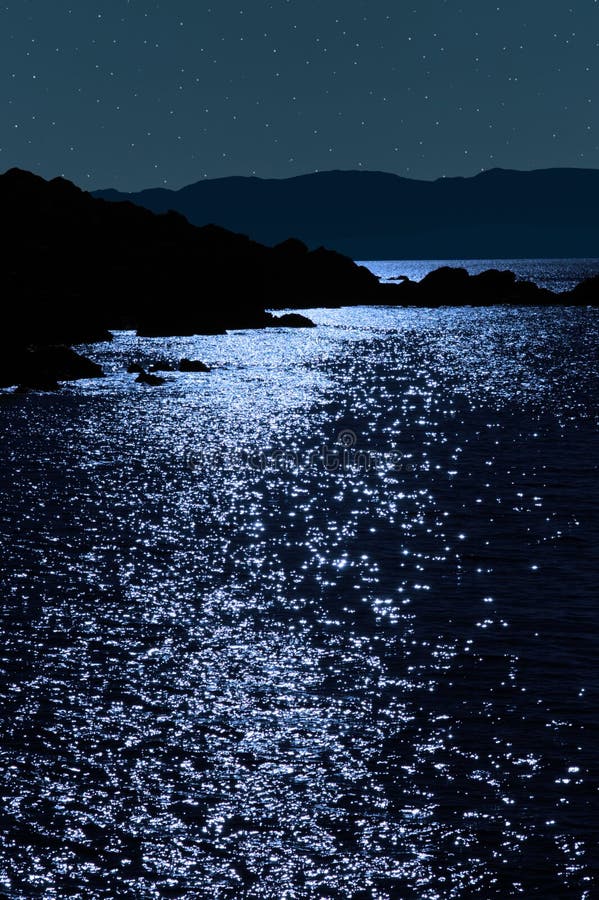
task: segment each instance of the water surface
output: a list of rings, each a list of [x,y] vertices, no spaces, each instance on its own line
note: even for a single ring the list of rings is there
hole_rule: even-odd
[[[113,344],[87,348],[107,368],[108,379],[71,384],[56,394],[0,397],[2,703],[0,888],[9,898],[418,898],[595,897],[599,857],[597,517],[598,313],[588,309],[309,310],[321,327],[154,341],[120,332]],[[161,389],[139,386],[123,371],[129,360],[201,358],[214,368],[208,375],[172,374]]]

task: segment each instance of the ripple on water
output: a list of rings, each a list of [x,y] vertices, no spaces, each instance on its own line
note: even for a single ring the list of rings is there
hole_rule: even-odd
[[[597,312],[588,309],[343,310],[310,311],[322,326],[308,333],[284,331],[151,341],[123,332],[110,347],[95,348],[111,378],[72,385],[55,395],[0,399],[4,439],[1,459],[2,729],[0,780],[3,801],[0,888],[13,898],[180,897],[364,897],[441,898],[543,896],[591,898],[597,886],[597,615],[595,599],[597,529]],[[122,373],[127,361],[199,357],[214,368],[210,375],[168,374],[164,388],[149,390]]]

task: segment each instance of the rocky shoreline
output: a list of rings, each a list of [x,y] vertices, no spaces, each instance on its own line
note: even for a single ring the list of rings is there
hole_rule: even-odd
[[[311,250],[293,237],[272,248],[216,226],[194,227],[175,211],[157,215],[127,202],[113,203],[95,198],[60,177],[49,181],[15,168],[0,176],[0,206],[4,221],[4,262],[0,284],[4,301],[5,323],[0,344],[0,388],[18,385],[20,389],[54,390],[60,381],[103,376],[101,367],[72,350],[72,345],[112,339],[111,330],[132,329],[144,337],[223,333],[231,329],[283,327],[314,327],[314,323],[298,312],[276,316],[266,310],[367,305],[434,307],[449,305],[598,305],[599,277],[588,279],[567,293],[557,294],[516,278],[514,272],[491,270],[473,276],[463,269],[444,267],[428,274],[421,282],[381,283],[370,271],[338,253],[322,248]],[[157,383],[160,377],[146,372],[146,383]]]

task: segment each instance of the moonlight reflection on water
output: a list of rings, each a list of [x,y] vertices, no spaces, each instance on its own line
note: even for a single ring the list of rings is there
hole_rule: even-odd
[[[399,310],[359,308],[308,312],[321,326],[311,332],[277,330],[198,338],[143,340],[122,332],[112,345],[89,349],[111,375],[106,381],[74,383],[55,395],[2,396],[2,688],[2,832],[0,886],[11,898],[206,897],[504,898],[514,896],[591,897],[597,885],[597,558],[597,312],[589,309],[479,309]],[[123,373],[127,361],[185,356],[202,359],[214,369],[209,375],[173,373],[162,388],[148,389]]]

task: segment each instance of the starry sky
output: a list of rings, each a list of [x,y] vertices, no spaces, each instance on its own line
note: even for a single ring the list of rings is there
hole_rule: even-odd
[[[126,191],[161,185],[176,188],[203,178],[237,175],[284,177],[333,168],[380,170],[422,179],[471,174],[496,166],[524,169],[558,166],[599,167],[599,5],[596,0],[240,0],[107,0],[13,0],[0,4],[0,56],[1,86],[0,171],[18,165],[50,178],[60,173],[88,189],[114,187]]]

